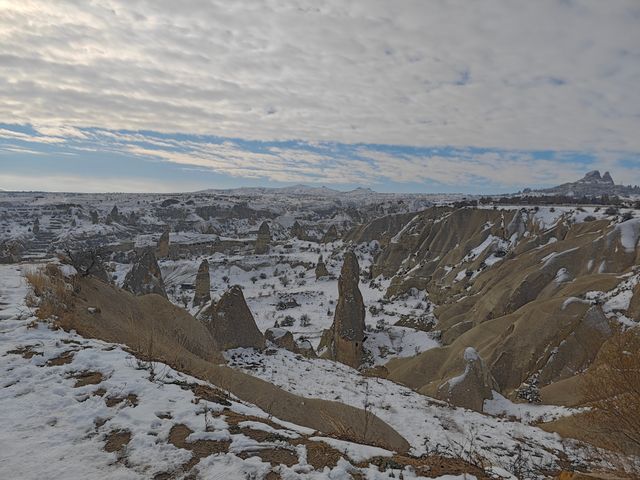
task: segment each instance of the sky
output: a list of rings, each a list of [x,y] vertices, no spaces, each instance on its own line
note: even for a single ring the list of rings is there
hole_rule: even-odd
[[[64,191],[144,191],[171,192],[246,186],[322,185],[343,190],[365,186],[379,191],[501,193],[574,181],[590,170],[610,171],[617,184],[640,184],[640,4],[637,0],[485,0],[477,3],[466,0],[180,0],[0,0],[0,189]]]

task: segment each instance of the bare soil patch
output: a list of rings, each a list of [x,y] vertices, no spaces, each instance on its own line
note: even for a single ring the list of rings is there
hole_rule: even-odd
[[[74,357],[74,351],[66,351],[61,354],[57,357],[50,360],[45,364],[48,366],[59,366],[71,363]]]
[[[26,346],[22,346],[15,349],[7,352],[9,354],[13,354],[20,355],[26,359],[30,359],[35,355],[41,356],[44,354],[33,349],[37,347],[36,345],[28,345]]]
[[[104,449],[108,452],[115,452],[120,451],[130,442],[131,438],[131,432],[124,430],[116,430],[107,434]]]
[[[135,407],[138,405],[138,397],[134,394],[129,394],[126,396],[114,396],[106,398],[105,402],[108,407],[113,407],[121,403],[125,402],[125,405]]]
[[[74,388],[78,388],[89,385],[93,385],[101,383],[103,379],[103,375],[99,372],[88,371],[86,372],[81,372],[75,375],[76,381]]]

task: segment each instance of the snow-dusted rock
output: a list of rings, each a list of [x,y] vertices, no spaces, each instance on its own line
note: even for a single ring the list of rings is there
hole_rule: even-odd
[[[484,362],[476,350],[472,347],[468,347],[464,352],[463,356],[465,364],[465,368],[463,373],[444,382],[438,389],[438,397],[455,405],[464,407],[482,412],[484,401],[492,398],[492,391],[497,389],[496,383]]]
[[[167,298],[163,278],[155,256],[152,249],[146,249],[136,261],[132,268],[126,276],[124,281],[123,288],[137,295],[144,295],[154,293]]]

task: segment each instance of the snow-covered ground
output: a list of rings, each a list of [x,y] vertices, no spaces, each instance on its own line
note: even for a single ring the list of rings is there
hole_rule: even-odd
[[[227,395],[211,385],[174,370],[164,364],[141,362],[117,345],[83,338],[76,334],[54,329],[47,323],[35,321],[22,301],[27,289],[21,278],[22,271],[30,266],[0,266],[0,296],[5,314],[0,322],[0,416],[3,420],[0,432],[0,478],[19,479],[65,478],[70,479],[125,479],[184,478],[190,472],[199,478],[262,479],[272,470],[287,479],[345,479],[355,472],[368,479],[398,478],[401,472],[405,479],[419,478],[410,467],[381,470],[365,461],[373,456],[388,456],[392,453],[380,449],[322,437],[305,428],[279,421],[257,408]],[[309,462],[308,447],[322,441],[343,454],[335,465],[315,469]],[[440,480],[473,480],[473,475],[441,476]],[[270,457],[269,452],[280,451],[280,457]],[[355,462],[365,462],[359,468]],[[260,439],[261,432],[269,435]]]
[[[402,434],[411,443],[413,454],[440,453],[456,454],[470,448],[488,459],[494,465],[508,469],[518,452],[525,452],[537,466],[553,467],[561,451],[576,460],[589,454],[576,444],[562,439],[556,434],[549,433],[528,424],[557,418],[572,413],[567,409],[553,406],[514,404],[498,394],[488,405],[489,410],[506,418],[497,418],[460,408],[455,408],[384,379],[366,377],[350,367],[327,360],[302,358],[283,349],[267,355],[249,349],[237,349],[226,352],[226,357],[231,365],[298,395],[337,401],[360,408],[367,408]]]
[[[331,326],[338,297],[338,278],[342,264],[343,246],[341,242],[319,244],[290,239],[285,245],[275,245],[267,255],[226,255],[219,253],[210,256],[179,260],[160,260],[159,264],[172,301],[181,306],[191,306],[193,290],[183,290],[180,286],[193,284],[200,263],[205,257],[210,264],[211,294],[214,301],[232,285],[241,284],[245,298],[259,329],[263,331],[276,325],[291,331],[296,339],[304,336],[317,349],[323,331]],[[366,322],[369,328],[365,347],[371,352],[371,365],[382,365],[392,358],[411,356],[439,345],[431,333],[393,325],[404,316],[413,318],[424,317],[427,323],[436,321],[427,297],[422,291],[402,298],[389,299],[383,298],[390,281],[380,278],[373,282],[363,279],[359,285],[367,311]],[[356,249],[361,271],[367,272],[373,260],[372,252],[373,246],[361,245]],[[314,270],[319,255],[323,256],[330,276],[316,279]],[[122,283],[130,265],[115,264],[118,283]],[[198,310],[191,307],[191,312],[195,314]]]

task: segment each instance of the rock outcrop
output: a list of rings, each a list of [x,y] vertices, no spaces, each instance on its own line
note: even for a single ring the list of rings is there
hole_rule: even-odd
[[[545,364],[540,370],[538,381],[540,385],[547,385],[575,375],[586,369],[594,360],[603,344],[612,334],[612,330],[607,319],[600,306],[593,306],[587,311],[582,319],[562,341],[554,349]]]
[[[297,221],[296,220],[291,228],[291,236],[300,240],[306,240],[307,238],[306,229],[305,231],[304,227]]]
[[[106,218],[106,224],[110,224],[114,222],[120,222],[121,219],[120,216],[118,208],[114,204],[114,206]]]
[[[304,338],[297,342],[296,342],[291,332],[283,328],[273,327],[275,328],[270,328],[265,331],[265,339],[272,343],[277,347],[285,349],[294,353],[302,355],[307,358],[316,358],[316,354],[310,342]]]
[[[472,347],[467,347],[464,352],[463,357],[465,364],[463,373],[446,381],[438,388],[437,397],[453,404],[478,411],[483,411],[484,400],[493,398],[493,390],[497,389],[496,383],[484,362],[476,350]]]
[[[316,279],[329,276],[329,273],[323,260],[323,258],[321,254],[316,265],[315,270],[315,275]]]
[[[414,357],[392,359],[386,366],[391,380],[407,385],[426,395],[435,395],[443,383],[457,376],[464,367],[461,360],[467,347],[474,347],[487,364],[501,394],[516,399],[528,385],[536,388],[541,396],[564,405],[579,404],[582,393],[568,381],[592,364],[610,333],[608,320],[597,305],[607,299],[593,297],[591,292],[610,292],[616,288],[633,288],[622,284],[624,274],[633,270],[640,257],[640,222],[636,219],[614,222],[609,218],[583,222],[584,214],[549,207],[509,209],[451,208],[433,207],[416,215],[398,231],[384,234],[392,237],[376,258],[373,268],[374,277],[381,274],[392,279],[386,296],[406,294],[413,289],[426,291],[431,302],[436,303],[437,330],[441,332],[441,346],[426,351]],[[640,300],[632,300],[626,314],[630,318],[638,316]]]
[[[200,265],[196,276],[194,297],[193,302],[193,306],[202,306],[211,300],[210,291],[211,284],[210,279],[210,271],[208,262],[205,258]]]
[[[169,254],[170,233],[168,227],[162,234],[157,243],[156,253],[158,258],[168,258]]]
[[[330,243],[335,241],[339,239],[339,236],[337,228],[335,225],[331,225],[327,231],[325,233],[322,238],[322,243]]]
[[[270,328],[265,331],[265,339],[271,342],[277,346],[293,352],[297,352],[297,347],[292,333],[286,329],[280,328]]]
[[[255,254],[266,254],[269,250],[271,239],[270,229],[267,222],[263,222],[260,226],[258,231],[257,236],[255,247]]]
[[[253,316],[247,305],[241,288],[235,285],[225,292],[217,303],[209,308],[204,315],[205,323],[222,349],[226,350],[241,347],[262,349],[265,345],[264,337],[257,327]]]
[[[338,282],[339,296],[334,317],[334,321],[330,329],[325,331],[320,347],[325,349],[325,356],[355,368],[359,367],[362,363],[364,351],[363,344],[365,337],[364,333],[365,323],[365,309],[362,296],[358,286],[359,278],[359,266],[356,256],[352,251],[345,252],[344,262]]]
[[[594,170],[589,172],[580,180],[563,184],[539,191],[559,195],[580,196],[585,195],[590,196],[613,195],[636,195],[640,193],[640,187],[636,186],[632,186],[616,185],[609,172],[605,172],[602,176],[598,170]]]
[[[157,294],[167,298],[164,283],[160,269],[156,258],[152,249],[146,249],[136,261],[132,268],[126,276],[124,281],[123,288],[136,295]]]

